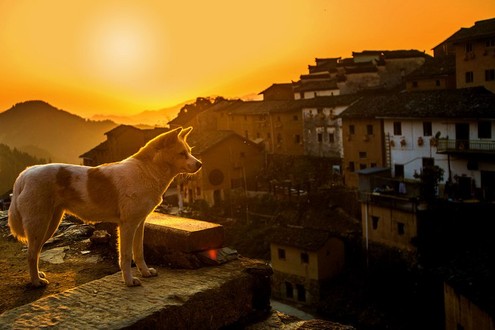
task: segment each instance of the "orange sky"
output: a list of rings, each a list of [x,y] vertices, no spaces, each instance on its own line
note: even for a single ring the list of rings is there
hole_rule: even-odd
[[[314,64],[314,57],[351,57],[352,51],[373,50],[415,49],[431,53],[431,49],[462,27],[470,27],[478,20],[495,17],[495,0],[418,0],[414,2],[399,0],[259,0],[243,1],[221,0],[198,1],[118,0],[1,0],[0,6],[0,111],[6,110],[16,103],[33,99],[41,99],[59,108],[87,117],[97,114],[130,114],[167,107],[201,96],[217,95],[232,98],[260,92],[272,84],[298,80],[300,74],[307,73],[307,65]]]

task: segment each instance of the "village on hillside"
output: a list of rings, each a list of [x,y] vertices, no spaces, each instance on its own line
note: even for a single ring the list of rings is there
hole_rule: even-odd
[[[412,327],[456,329],[494,329],[495,317],[493,222],[495,203],[495,22],[495,18],[475,22],[468,28],[463,27],[434,46],[432,56],[417,50],[365,50],[353,53],[351,58],[316,58],[297,81],[274,83],[261,92],[262,101],[248,101],[198,97],[195,103],[184,106],[167,128],[142,129],[122,124],[105,133],[107,140],[80,155],[83,164],[93,166],[126,158],[155,136],[177,127],[194,127],[188,141],[204,166],[198,174],[177,179],[160,212],[176,212],[194,218],[208,213],[208,218],[243,219],[246,228],[264,228],[270,222],[277,223],[277,229],[253,245],[266,247],[270,254],[264,256],[273,268],[272,297],[347,323],[359,318],[367,326],[365,313],[346,310],[345,304],[368,305],[369,296],[377,297],[376,314],[382,304],[395,305],[390,310],[410,313]],[[346,291],[358,282],[363,296]]]

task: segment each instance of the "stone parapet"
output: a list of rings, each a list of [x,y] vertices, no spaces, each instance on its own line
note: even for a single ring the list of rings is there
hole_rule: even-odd
[[[142,279],[142,286],[129,288],[123,284],[120,272],[82,285],[58,294],[42,298],[32,303],[9,310],[0,315],[0,329],[19,329],[42,328],[72,329],[218,329],[235,323],[258,310],[269,309],[270,285],[271,268],[263,263],[253,260],[241,258],[215,267],[204,267],[193,270],[158,268],[158,277]]]

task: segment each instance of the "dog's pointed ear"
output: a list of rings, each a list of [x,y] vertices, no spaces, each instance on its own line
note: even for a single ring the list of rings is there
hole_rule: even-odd
[[[171,145],[175,142],[176,142],[183,128],[179,127],[171,130],[165,133],[164,133],[155,139],[157,140],[155,146],[156,149],[159,150],[169,145]]]
[[[189,127],[184,129],[179,133],[179,137],[180,137],[184,140],[186,140],[187,136],[189,135],[193,128],[194,127]]]

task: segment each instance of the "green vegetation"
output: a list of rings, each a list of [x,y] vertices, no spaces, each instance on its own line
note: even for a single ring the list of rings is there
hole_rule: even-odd
[[[42,159],[36,158],[26,153],[19,151],[16,148],[12,149],[6,145],[0,143],[0,198],[8,194],[12,188],[14,182],[18,175],[22,171],[28,166],[36,164],[46,163],[46,160]]]

